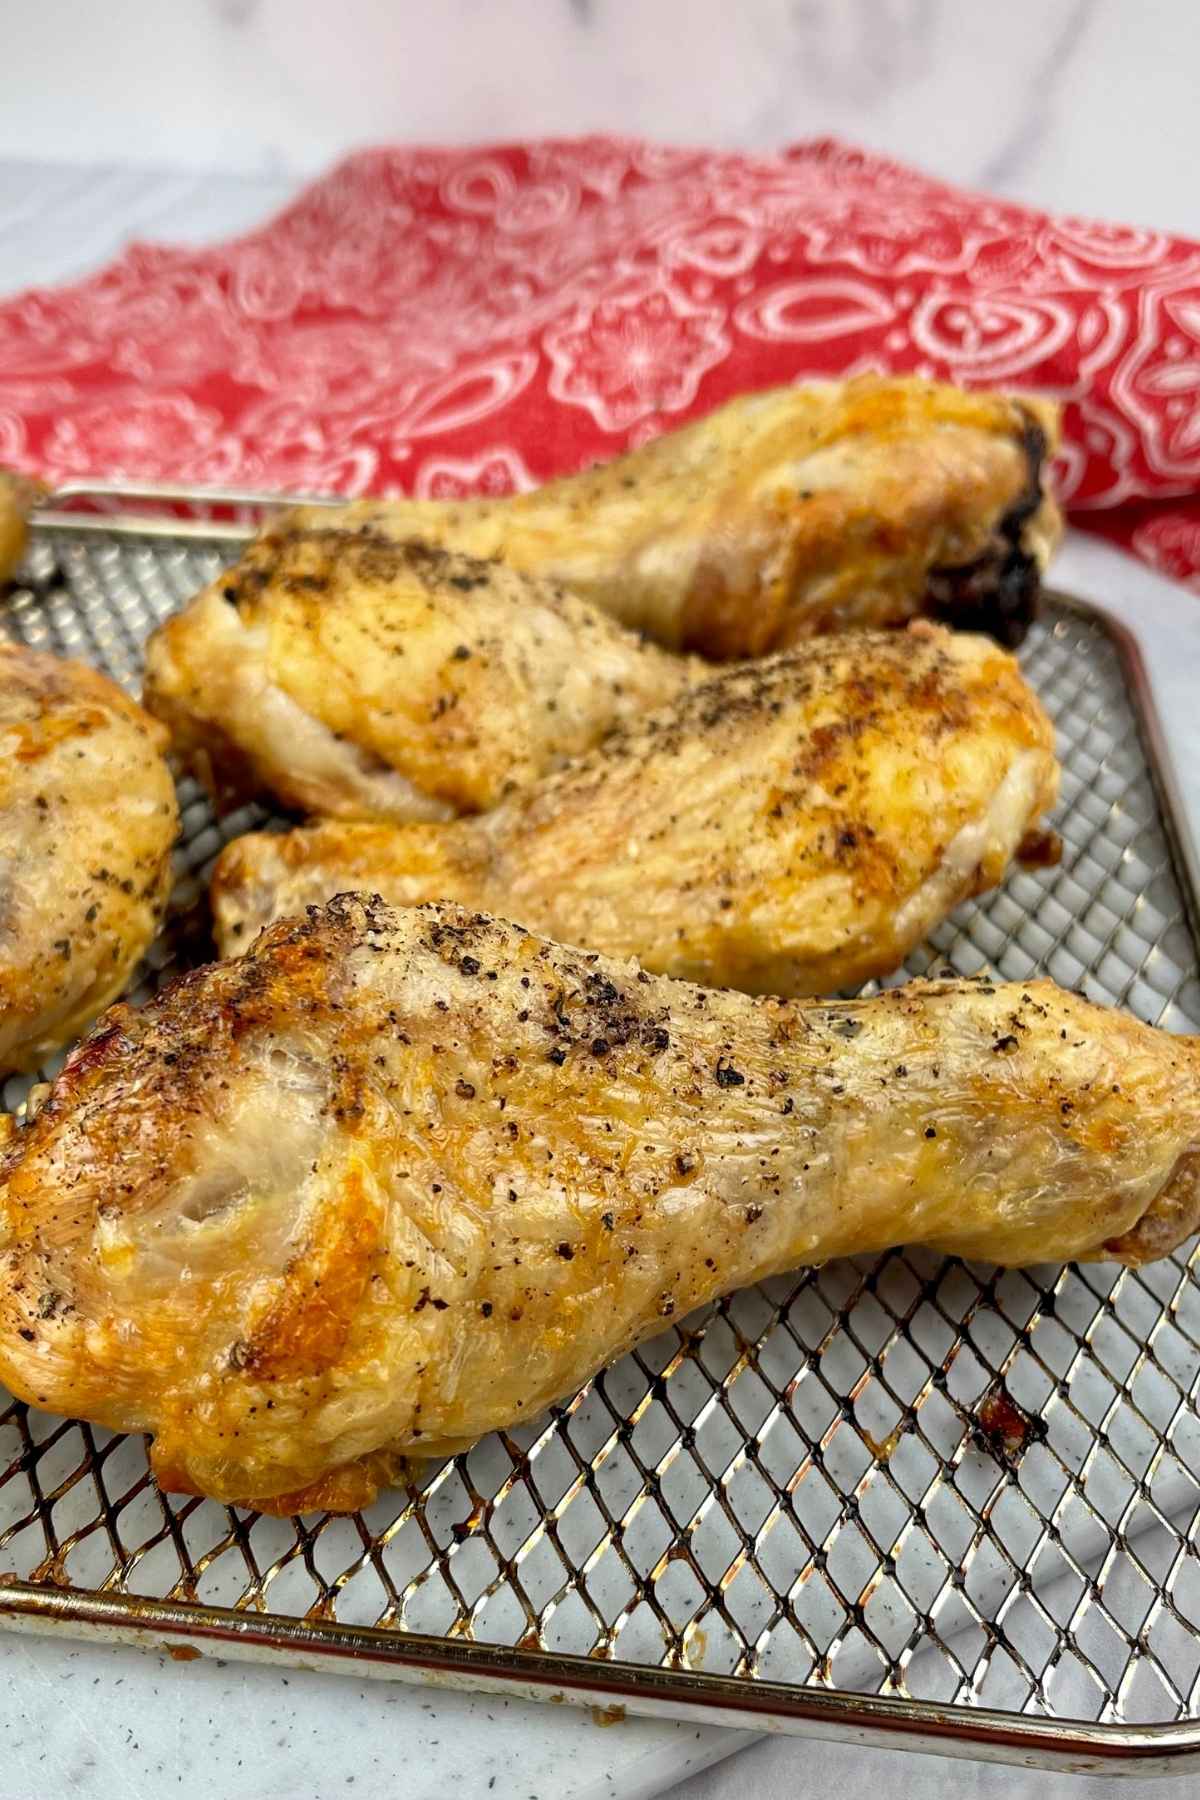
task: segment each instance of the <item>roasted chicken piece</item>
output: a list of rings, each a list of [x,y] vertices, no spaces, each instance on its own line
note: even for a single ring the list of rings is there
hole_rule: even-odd
[[[11,579],[24,554],[27,542],[28,517],[33,505],[46,491],[42,484],[30,478],[0,468],[0,587]]]
[[[606,732],[674,695],[706,668],[646,643],[599,610],[546,581],[415,541],[395,541],[371,528],[342,530],[318,515],[303,527],[287,520],[251,545],[241,561],[156,632],[147,645],[146,705],[169,725],[176,747],[222,807],[265,792],[296,809],[343,818],[442,820],[492,807],[501,797],[596,743]]]
[[[155,1437],[152,1463],[161,1486],[289,1513],[366,1504],[407,1455],[439,1455],[539,1412],[625,1350],[718,1294],[795,1266],[912,1242],[1000,1264],[1161,1256],[1195,1228],[1200,1214],[1200,1040],[1172,1037],[1043,982],[912,984],[860,1002],[804,1004],[691,988],[445,905],[402,912],[351,895],[266,933],[247,956],[191,973],[141,1010],[116,1007],[72,1055],[42,1112],[0,1152],[0,1375],[15,1394],[41,1407]]]
[[[174,786],[162,753],[167,733],[105,677],[87,666],[0,641],[0,1073],[32,1068],[83,1028],[118,993],[153,937],[169,893],[172,848],[179,826]]]
[[[1046,487],[1046,461],[1058,444],[1058,409],[1045,399],[961,390],[912,378],[862,377],[843,382],[813,382],[746,395],[626,456],[528,493],[500,500],[356,502],[335,512],[301,507],[276,529],[303,532],[320,523],[427,539],[551,578],[665,644],[723,658],[756,655],[843,627],[891,625],[923,612],[1018,643],[1031,617],[1042,571],[1062,531],[1059,513]]]
[[[1058,790],[1052,726],[1010,656],[990,641],[917,621],[905,631],[816,640],[789,653],[722,672],[562,770],[475,820],[404,827],[335,824],[235,839],[218,860],[211,891],[221,951],[244,949],[260,925],[351,888],[378,894],[398,905],[444,897],[514,919],[557,940],[636,957],[650,970],[756,991],[824,994],[891,970],[957,902],[996,883]]]

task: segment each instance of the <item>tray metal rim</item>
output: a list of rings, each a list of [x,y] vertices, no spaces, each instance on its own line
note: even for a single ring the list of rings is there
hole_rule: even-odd
[[[605,1723],[616,1723],[626,1712],[696,1722],[886,1745],[952,1757],[973,1757],[1075,1773],[1130,1775],[1194,1773],[1200,1766],[1200,1719],[1134,1726],[1086,1722],[761,1680],[487,1644],[325,1620],[294,1620],[230,1608],[34,1584],[0,1575],[0,1627],[39,1633],[120,1641],[187,1661],[196,1653],[473,1691],[494,1692],[594,1709]]]
[[[1200,842],[1183,796],[1142,646],[1135,631],[1102,601],[1090,600],[1051,585],[1045,588],[1046,596],[1062,607],[1094,621],[1113,643],[1130,688],[1135,716],[1142,734],[1148,769],[1159,794],[1162,818],[1175,859],[1193,936],[1200,947]]]

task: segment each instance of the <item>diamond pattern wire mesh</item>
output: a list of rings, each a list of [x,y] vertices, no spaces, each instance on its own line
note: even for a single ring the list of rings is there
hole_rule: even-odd
[[[156,1492],[141,1442],[10,1406],[0,1417],[0,1569],[37,1582],[243,1608],[282,1618],[329,1619],[652,1664],[1133,1725],[1200,1712],[1200,1447],[1200,1278],[1186,1252],[1135,1273],[1106,1266],[1004,1272],[907,1250],[798,1273],[729,1297],[626,1358],[541,1422],[489,1438],[452,1462],[414,1467],[409,1482],[354,1519],[277,1520]],[[1061,866],[1013,874],[999,892],[960,909],[909,962],[909,975],[943,967],[1022,978],[1040,971],[1174,1030],[1200,1030],[1200,971],[1118,658],[1099,626],[1054,603],[1024,650],[1025,667],[1057,722],[1064,765]],[[220,548],[113,541],[98,535],[36,544],[29,579],[0,617],[11,636],[95,661],[136,692],[144,635],[221,566]],[[249,809],[217,826],[196,786],[187,781],[173,918],[143,972],[143,993],[192,955],[203,874],[220,842],[264,816]],[[11,1081],[3,1099],[16,1107],[28,1083]]]

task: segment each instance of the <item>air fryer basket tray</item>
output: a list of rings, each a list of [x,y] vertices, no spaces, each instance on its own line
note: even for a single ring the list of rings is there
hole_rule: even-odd
[[[1096,1265],[1006,1272],[907,1250],[801,1271],[719,1301],[624,1359],[539,1422],[490,1437],[453,1461],[423,1466],[359,1517],[278,1520],[157,1492],[142,1442],[9,1405],[0,1423],[0,1624],[196,1647],[653,1712],[1109,1770],[1200,1767],[1200,1253],[1190,1247],[1139,1271]],[[1061,866],[1013,873],[999,891],[961,908],[906,965],[1022,978],[1043,972],[1171,1030],[1200,1031],[1200,962],[1190,917],[1195,854],[1186,792],[1138,645],[1090,604],[1052,597],[1021,658],[1057,725],[1064,768]],[[36,528],[25,581],[0,612],[0,629],[20,641],[90,660],[136,693],[145,635],[237,552],[238,526],[65,519]],[[144,993],[196,956],[204,874],[221,842],[265,816],[250,808],[218,825],[196,784],[184,780],[177,888],[170,921],[141,973]],[[1141,619],[1195,604],[1193,684],[1200,697],[1200,606],[1101,549],[1080,555],[1085,575],[1155,588]],[[19,1107],[29,1083],[11,1080],[3,1103]],[[1162,639],[1157,662],[1178,663],[1179,647]]]

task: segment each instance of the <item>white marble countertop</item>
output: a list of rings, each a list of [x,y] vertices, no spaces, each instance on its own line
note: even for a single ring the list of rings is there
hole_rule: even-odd
[[[671,141],[770,146],[825,133],[844,135],[959,181],[1066,210],[1200,234],[1195,178],[1195,72],[1200,60],[1200,7],[1184,0],[1009,0],[1001,7],[932,0],[616,0],[447,0],[425,7],[365,0],[191,0],[165,8],[148,0],[110,0],[102,7],[45,0],[5,10],[0,156],[287,177],[314,173],[351,145],[385,141],[467,141],[613,129]],[[209,214],[208,192],[199,186],[177,204],[180,228]]]
[[[574,1708],[437,1693],[394,1682],[296,1672],[205,1659],[182,1663],[137,1650],[0,1634],[0,1684],[4,1691],[1,1790],[6,1800],[50,1800],[60,1795],[148,1800],[176,1794],[187,1800],[372,1800],[486,1800],[493,1795],[513,1800],[651,1800],[690,1769],[702,1768],[752,1739],[717,1730],[643,1720],[602,1727]]]

